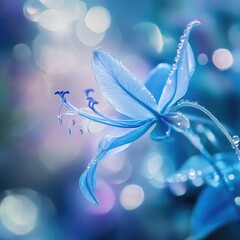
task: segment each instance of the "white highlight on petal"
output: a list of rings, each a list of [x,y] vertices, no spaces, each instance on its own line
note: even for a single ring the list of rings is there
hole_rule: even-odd
[[[132,184],[131,185],[127,185],[122,191],[120,195],[120,202],[123,208],[124,208],[127,210],[133,210],[137,208],[143,203],[144,199],[144,192],[142,188],[138,185]]]
[[[213,53],[212,60],[214,64],[218,69],[222,70],[226,70],[230,68],[232,66],[233,62],[233,57],[230,51],[226,49],[222,48],[221,48],[219,49],[218,49]]]
[[[5,197],[1,203],[0,208],[0,214],[1,220],[4,226],[9,230],[14,233],[19,235],[23,235],[28,233],[32,231],[35,227],[38,214],[38,211],[36,206],[34,202],[32,201],[27,197],[23,195],[16,194],[12,194],[12,195]]]
[[[92,7],[87,13],[85,17],[85,22],[88,28],[92,31],[96,33],[102,33],[106,31],[109,27],[111,23],[111,18],[110,14],[107,9],[106,9],[102,7]]]

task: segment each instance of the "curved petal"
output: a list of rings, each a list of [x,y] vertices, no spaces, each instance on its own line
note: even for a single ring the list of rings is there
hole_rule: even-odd
[[[170,128],[167,123],[161,122],[157,122],[156,126],[155,127],[150,134],[151,139],[155,140],[156,141],[160,141],[165,139],[170,136]]]
[[[234,205],[234,203],[231,199],[228,193],[224,187],[212,188],[214,187],[207,187],[201,194],[195,206],[193,213],[193,231],[192,238],[196,240],[201,239],[205,239],[207,235],[215,231],[229,222],[237,220],[240,220],[239,210],[237,205]]]
[[[157,102],[158,102],[163,90],[164,86],[165,86],[169,75],[171,71],[171,67],[169,64],[163,63],[161,63],[155,67],[150,73],[148,77],[145,82],[145,85],[147,89],[151,92]]]
[[[143,120],[141,119],[153,118],[157,113],[158,108],[155,100],[151,93],[147,89],[144,85],[131,74],[121,63],[117,58],[112,55],[101,50],[95,50],[93,53],[93,66],[96,79],[97,82],[103,95],[110,104],[119,112],[132,118]]]
[[[98,152],[94,158],[92,159],[84,173],[81,176],[79,181],[80,187],[82,191],[84,196],[91,202],[98,205],[98,201],[94,194],[95,181],[96,177],[96,170],[98,162],[103,159],[107,156],[111,154],[114,154],[123,150],[128,147],[131,143],[139,138],[144,134],[147,132],[154,122],[151,122],[130,132],[125,135],[118,137],[108,137],[100,142]]]
[[[175,64],[173,64],[171,73],[169,75],[168,79],[164,88],[162,94],[158,103],[159,108],[163,113],[166,108],[173,104],[182,97],[184,96],[188,88],[189,81],[194,71],[195,65],[194,57],[190,46],[188,42],[189,36],[192,28],[200,24],[201,23],[196,20],[190,23],[189,23],[185,31],[184,30],[184,35],[180,38],[181,42],[179,43],[179,47],[177,51],[177,55]]]

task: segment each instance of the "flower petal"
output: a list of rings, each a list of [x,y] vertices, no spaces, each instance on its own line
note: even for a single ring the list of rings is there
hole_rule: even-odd
[[[162,122],[158,122],[155,127],[150,134],[151,139],[155,140],[156,141],[160,141],[165,139],[170,136],[170,129],[167,123]]]
[[[179,43],[179,47],[177,51],[177,56],[175,60],[175,64],[173,64],[171,73],[169,75],[168,79],[164,88],[162,94],[158,103],[159,108],[164,112],[167,107],[173,104],[182,97],[184,96],[188,88],[189,81],[194,71],[195,65],[194,57],[190,46],[188,42],[189,36],[192,28],[200,24],[200,22],[196,20],[190,23],[189,23],[185,31],[184,30],[184,35],[180,38],[181,42]]]
[[[158,108],[155,100],[151,93],[147,89],[144,85],[131,74],[121,63],[117,58],[112,55],[101,50],[95,50],[93,53],[93,66],[96,79],[97,82],[103,95],[110,104],[119,112],[132,118],[137,119],[142,119],[153,118],[157,113]]]
[[[231,200],[230,196],[224,187],[219,187],[215,188],[211,187],[207,187],[201,194],[195,206],[193,213],[193,234],[192,238],[196,240],[201,239],[205,239],[207,235],[215,231],[229,222],[236,220],[240,220],[240,214],[239,216],[238,205],[234,206],[234,202]]]
[[[94,194],[95,181],[96,177],[96,170],[98,162],[103,159],[107,156],[111,154],[114,154],[123,150],[128,147],[131,143],[139,138],[144,134],[147,132],[154,122],[150,122],[150,123],[144,125],[130,132],[125,135],[118,137],[108,137],[100,142],[98,152],[93,159],[92,159],[84,173],[81,176],[79,181],[80,187],[82,191],[84,196],[91,202],[95,204],[98,204],[98,200],[96,198]]]
[[[157,102],[158,102],[163,90],[164,86],[165,86],[169,75],[171,71],[171,66],[168,64],[165,63],[161,63],[155,67],[150,73],[148,77],[145,82],[145,85],[147,88],[153,95],[156,101]]]

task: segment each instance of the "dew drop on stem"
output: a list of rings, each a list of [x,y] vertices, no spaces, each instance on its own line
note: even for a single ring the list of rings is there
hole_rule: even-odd
[[[240,139],[238,135],[234,135],[232,138],[233,142],[237,148],[239,145]]]

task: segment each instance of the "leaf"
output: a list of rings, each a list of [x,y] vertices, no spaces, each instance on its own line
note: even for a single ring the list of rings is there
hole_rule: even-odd
[[[158,108],[155,100],[151,93],[147,89],[144,85],[131,74],[121,63],[117,58],[112,55],[101,50],[95,50],[93,53],[93,66],[96,80],[103,95],[110,104],[119,112],[132,118],[142,120],[140,119],[154,118],[154,114],[156,114]]]
[[[169,75],[171,71],[171,67],[169,64],[163,63],[161,63],[155,67],[149,74],[148,78],[146,79],[145,84],[146,88],[152,93],[156,101],[157,102],[158,102],[161,95],[164,87],[167,81]]]
[[[91,202],[98,205],[98,201],[94,194],[95,181],[96,177],[96,170],[98,162],[108,156],[112,154],[114,154],[123,150],[128,147],[131,143],[139,138],[147,132],[152,125],[154,123],[152,122],[149,123],[144,125],[130,132],[125,135],[118,137],[108,137],[101,141],[99,145],[99,149],[98,152],[94,158],[92,159],[84,173],[81,176],[79,181],[80,187],[84,196]]]
[[[191,48],[188,42],[189,36],[192,28],[200,24],[200,22],[196,20],[190,23],[189,23],[180,40],[179,46],[177,51],[177,55],[175,59],[175,64],[173,64],[171,73],[169,75],[168,79],[164,88],[162,94],[158,103],[159,108],[163,113],[166,109],[166,108],[173,104],[182,97],[184,96],[188,88],[189,81],[194,71],[195,63],[193,53]]]
[[[215,231],[229,222],[234,221],[240,219],[240,215],[238,210],[238,206],[234,204],[233,200],[231,200],[230,196],[224,187],[216,187],[218,188],[211,187],[207,187],[200,195],[194,209],[193,214],[193,229],[192,238],[195,240],[201,239],[205,239],[206,236]]]

